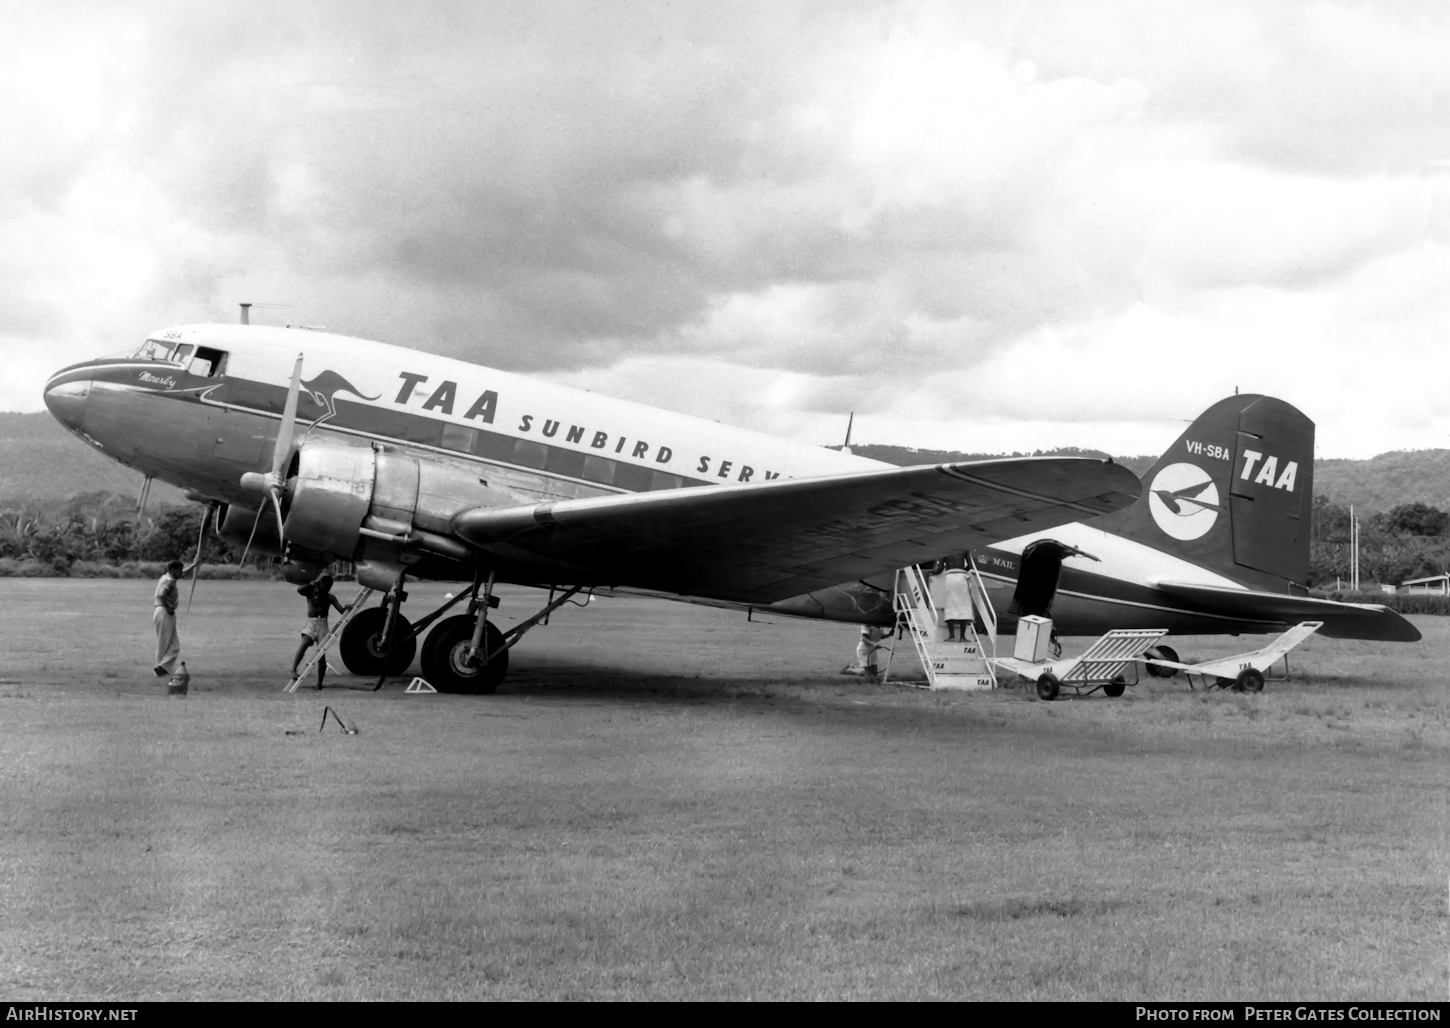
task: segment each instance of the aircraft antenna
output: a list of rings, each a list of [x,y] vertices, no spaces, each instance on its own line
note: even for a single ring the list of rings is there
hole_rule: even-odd
[[[841,452],[848,454],[852,453],[850,445],[854,416],[854,411],[849,413],[848,424],[845,436],[845,440]]]

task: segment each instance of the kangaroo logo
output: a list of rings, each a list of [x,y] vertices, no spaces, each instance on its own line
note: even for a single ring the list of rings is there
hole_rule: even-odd
[[[1198,539],[1210,530],[1223,510],[1217,488],[1208,472],[1190,463],[1175,463],[1163,468],[1154,478],[1149,489],[1149,508],[1156,525],[1169,536],[1182,541]]]
[[[362,393],[343,376],[331,370],[325,370],[311,379],[301,381],[300,386],[310,397],[314,403],[323,408],[325,412],[312,423],[313,427],[336,416],[335,396],[340,392],[345,392],[364,400],[377,400],[380,395],[368,396]]]

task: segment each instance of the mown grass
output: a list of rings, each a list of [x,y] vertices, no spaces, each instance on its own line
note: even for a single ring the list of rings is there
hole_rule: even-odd
[[[740,615],[641,600],[608,600],[562,612],[515,651],[512,678],[496,697],[403,697],[399,690],[278,693],[297,631],[294,595],[280,583],[204,583],[182,631],[195,691],[173,701],[149,674],[149,582],[10,581],[4,589],[0,731],[0,994],[17,998],[850,998],[1157,999],[1442,998],[1445,992],[1450,701],[1438,663],[1450,638],[1443,621],[1417,618],[1427,641],[1404,647],[1313,639],[1293,657],[1295,679],[1255,697],[1190,693],[1181,682],[1147,681],[1124,697],[1037,703],[1019,691],[950,696],[834,678],[855,642],[849,627],[804,624],[748,625]],[[324,704],[337,704],[362,731],[316,730]],[[1186,639],[1184,657],[1234,652],[1234,640]],[[523,591],[505,595],[505,616],[528,613]],[[417,588],[414,609],[442,589]]]

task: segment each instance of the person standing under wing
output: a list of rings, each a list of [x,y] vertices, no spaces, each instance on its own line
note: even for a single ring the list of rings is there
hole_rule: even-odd
[[[969,574],[966,570],[964,558],[958,556],[950,559],[947,568],[942,575],[933,581],[933,592],[942,609],[942,617],[946,624],[948,642],[967,642],[967,629],[974,617],[973,601],[971,595]]]

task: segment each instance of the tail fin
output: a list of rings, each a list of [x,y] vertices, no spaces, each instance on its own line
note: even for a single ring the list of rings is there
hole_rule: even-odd
[[[1098,521],[1107,530],[1206,567],[1243,584],[1284,592],[1290,584],[1302,587],[1308,574],[1310,514],[1312,508],[1314,423],[1294,407],[1273,397],[1248,394],[1226,398],[1209,407],[1143,477],[1143,495],[1135,505]]]

